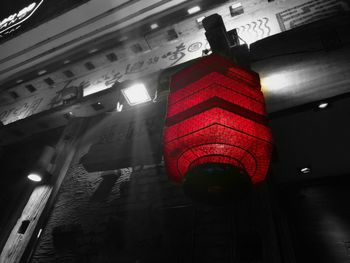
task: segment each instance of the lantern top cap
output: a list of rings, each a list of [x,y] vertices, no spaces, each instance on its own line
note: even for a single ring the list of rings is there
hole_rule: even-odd
[[[192,83],[197,81],[203,77],[213,72],[218,72],[230,78],[234,79],[238,79],[241,81],[246,82],[249,87],[260,90],[260,81],[259,76],[256,72],[242,68],[239,66],[235,65],[232,61],[217,54],[212,54],[197,60],[191,65],[186,68],[181,70],[174,75],[171,80],[171,86],[173,91],[179,90],[188,85]]]

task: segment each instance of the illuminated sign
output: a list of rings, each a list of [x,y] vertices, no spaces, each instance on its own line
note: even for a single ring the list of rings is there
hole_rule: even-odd
[[[12,32],[20,27],[20,23],[21,24],[32,16],[39,7],[43,2],[45,0],[39,0],[41,1],[34,2],[24,8],[17,13],[11,15],[0,22],[0,34],[6,34]]]

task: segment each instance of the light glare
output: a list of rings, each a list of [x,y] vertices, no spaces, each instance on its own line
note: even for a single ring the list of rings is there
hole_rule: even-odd
[[[96,93],[109,88],[109,86],[107,86],[102,83],[94,85],[92,85],[87,87],[83,89],[83,97]]]
[[[131,106],[146,102],[150,101],[151,99],[144,84],[140,83],[138,83],[124,89],[122,89],[122,92],[127,101]]]
[[[33,173],[32,173],[28,175],[27,178],[32,181],[36,182],[40,182],[42,179],[42,178],[39,174]]]

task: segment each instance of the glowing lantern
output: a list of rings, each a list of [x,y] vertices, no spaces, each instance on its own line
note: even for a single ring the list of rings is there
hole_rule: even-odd
[[[272,137],[267,122],[264,100],[260,87],[259,76],[254,72],[243,69],[233,64],[228,60],[215,54],[204,58],[174,75],[171,80],[171,92],[169,96],[167,117],[164,138],[164,155],[166,167],[170,178],[176,182],[182,182],[187,193],[197,199],[202,200],[220,199],[239,195],[253,184],[263,181],[268,171],[272,149]]]

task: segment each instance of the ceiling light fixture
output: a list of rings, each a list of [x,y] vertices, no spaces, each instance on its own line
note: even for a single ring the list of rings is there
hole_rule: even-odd
[[[87,52],[90,54],[92,54],[98,51],[100,49],[95,48],[90,50]]]
[[[39,182],[42,181],[42,176],[40,174],[36,173],[30,173],[27,177],[28,179],[35,182]]]
[[[132,106],[150,101],[151,101],[151,98],[144,84],[142,83],[137,83],[121,90],[123,95],[127,101],[130,106]]]
[[[198,6],[195,6],[187,10],[188,14],[193,14],[198,12],[202,9]]]
[[[311,173],[311,168],[307,167],[304,167],[300,169],[300,172],[303,174],[307,174]]]
[[[159,27],[157,23],[153,23],[155,24],[151,24],[150,27],[152,30],[153,30]]]
[[[42,70],[38,72],[38,75],[42,75],[48,72],[46,70]]]
[[[328,107],[328,103],[326,102],[321,102],[320,104],[319,102],[318,108],[320,109],[324,109]]]
[[[68,60],[64,60],[63,63],[64,64],[69,64],[71,61],[67,59]]]

